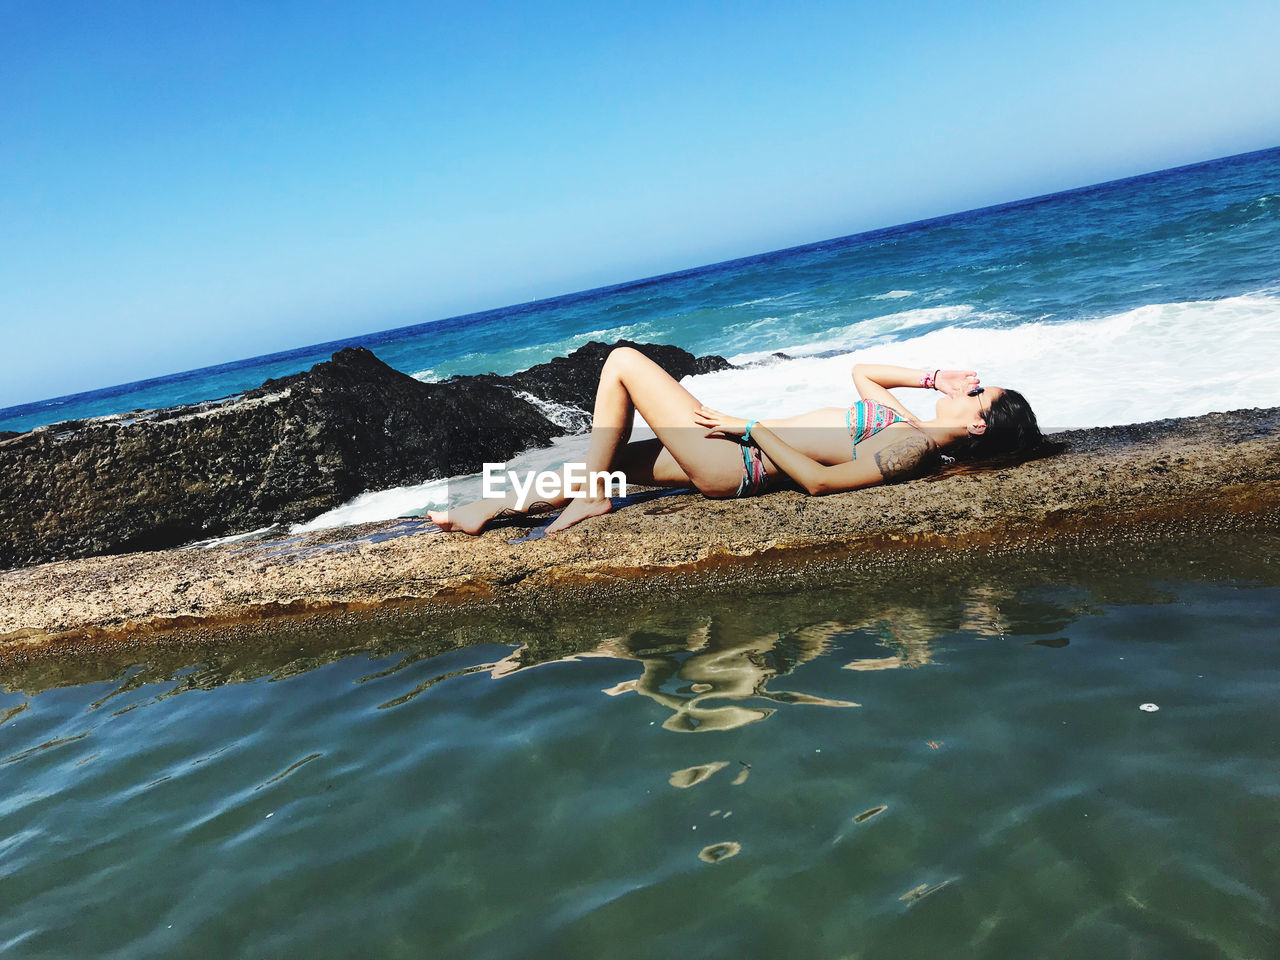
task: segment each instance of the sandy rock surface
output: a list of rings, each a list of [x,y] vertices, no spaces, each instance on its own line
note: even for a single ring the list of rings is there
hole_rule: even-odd
[[[0,661],[113,643],[158,640],[173,629],[212,629],[302,615],[438,605],[513,605],[527,602],[586,603],[639,591],[670,590],[714,580],[747,583],[767,568],[830,563],[911,563],[940,550],[1032,550],[1050,539],[1124,540],[1172,527],[1211,532],[1221,522],[1276,526],[1280,516],[1280,407],[1057,434],[1067,449],[1053,457],[1005,469],[978,471],[822,497],[784,491],[748,500],[712,501],[690,492],[643,500],[550,537],[511,544],[536,524],[499,527],[476,537],[425,531],[421,521],[392,521],[263,542],[64,561],[0,573]]]

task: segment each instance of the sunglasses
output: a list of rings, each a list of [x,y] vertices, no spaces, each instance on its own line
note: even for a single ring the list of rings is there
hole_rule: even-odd
[[[985,392],[985,387],[979,386],[970,390],[967,394],[971,397],[975,397],[979,396]],[[980,411],[985,419],[988,412],[989,412],[990,406],[988,405],[986,409],[983,409],[980,400],[979,405]]]

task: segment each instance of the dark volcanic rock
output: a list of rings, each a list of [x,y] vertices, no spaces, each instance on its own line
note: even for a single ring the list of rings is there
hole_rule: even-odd
[[[577,407],[589,413],[592,408],[601,369],[610,351],[619,345],[635,348],[657,363],[678,380],[686,376],[731,369],[733,365],[723,358],[715,355],[698,357],[676,346],[644,344],[619,339],[614,345],[593,340],[569,354],[509,376],[481,378],[532,394],[541,399]]]
[[[547,443],[565,430],[516,392],[521,389],[560,403],[589,402],[608,346],[594,343],[572,355],[512,377],[463,377],[427,385],[391,368],[364,348],[347,348],[306,372],[265,382],[260,388],[219,401],[55,424],[0,440],[0,568],[66,558],[160,548],[314,516],[363,492],[478,471],[484,461],[502,461],[525,449]],[[701,361],[676,348],[643,346],[646,352],[657,351],[674,376],[727,364],[718,358]]]
[[[21,435],[20,433],[12,431],[0,430],[0,440],[6,440]]]

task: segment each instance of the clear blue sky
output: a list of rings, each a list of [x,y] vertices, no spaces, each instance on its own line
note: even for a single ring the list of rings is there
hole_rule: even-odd
[[[1267,2],[881,3],[550,3],[156,2],[7,0],[0,20],[0,407],[362,333],[504,305],[1280,144],[1280,3]]]

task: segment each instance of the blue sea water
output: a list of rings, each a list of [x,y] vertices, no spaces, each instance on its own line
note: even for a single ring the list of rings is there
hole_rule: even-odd
[[[780,350],[792,356],[837,357],[888,347],[889,358],[935,365],[964,364],[1007,376],[1036,402],[1043,423],[1070,427],[1280,402],[1280,378],[1263,376],[1254,359],[1280,349],[1280,147],[1008,204],[826,241],[591,291],[396,329],[0,410],[0,430],[24,430],[52,422],[225,397],[320,362],[345,345],[363,345],[396,368],[425,380],[482,372],[512,373],[595,340],[627,339],[677,344],[695,352],[751,361]],[[740,405],[750,398],[788,397],[798,405],[824,399],[816,391],[795,393],[794,383],[807,379],[824,393],[832,386],[812,369],[787,366],[709,389],[720,404]],[[1191,395],[1193,387],[1212,398],[1178,404],[1169,395]],[[1092,397],[1081,398],[1079,375],[1095,380]],[[1116,406],[1121,386],[1128,397]]]

